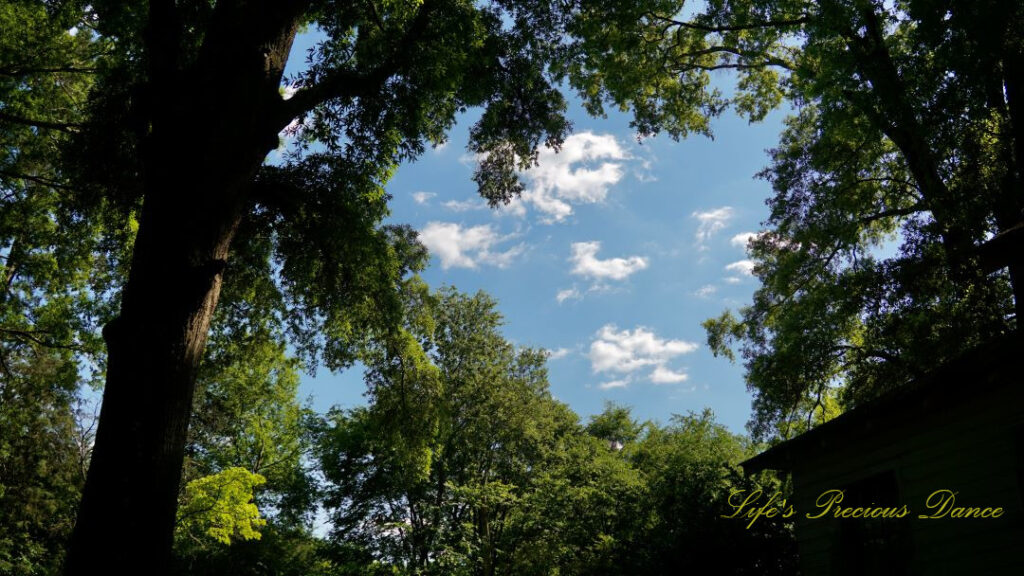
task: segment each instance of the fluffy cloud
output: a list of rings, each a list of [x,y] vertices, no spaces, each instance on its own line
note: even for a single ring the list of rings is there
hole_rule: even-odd
[[[525,178],[532,184],[522,193],[522,200],[546,215],[546,222],[559,222],[572,214],[574,204],[600,203],[604,201],[610,188],[621,180],[624,174],[622,161],[629,158],[614,136],[582,132],[567,137],[558,153],[549,148],[542,148],[539,152],[537,165],[524,173]]]
[[[549,360],[557,360],[563,358],[567,356],[571,353],[571,349],[562,347],[554,350],[548,350],[547,356]]]
[[[443,207],[454,212],[464,212],[478,210],[484,210],[488,207],[486,202],[478,199],[468,199],[462,201],[450,200],[443,203]]]
[[[648,264],[646,257],[634,256],[626,258],[612,258],[604,260],[598,259],[596,255],[600,248],[600,241],[573,243],[571,247],[572,254],[569,261],[573,263],[572,274],[581,276],[595,280],[622,280],[636,272],[647,268]]]
[[[707,248],[706,244],[715,234],[724,228],[733,216],[733,208],[726,206],[703,212],[697,211],[693,212],[691,216],[698,220],[698,228],[696,234],[696,241],[698,248],[703,249]]]
[[[713,295],[717,292],[717,288],[713,285],[709,284],[703,286],[697,290],[693,294],[696,296],[703,298],[707,298]]]
[[[560,290],[556,295],[556,301],[560,304],[567,300],[571,300],[580,299],[582,295],[579,290],[574,287],[569,289]]]
[[[443,270],[454,267],[475,268],[480,264],[485,264],[503,268],[507,266],[525,250],[524,245],[521,244],[504,251],[495,251],[496,246],[510,239],[509,235],[502,238],[489,224],[463,228],[462,224],[432,221],[428,223],[420,233],[419,238],[429,250],[440,258]]]
[[[659,384],[668,383],[677,383],[682,382],[688,379],[688,375],[682,372],[674,371],[662,366],[657,366],[650,375],[650,380],[655,383]]]
[[[623,388],[627,387],[629,383],[629,378],[625,379],[620,379],[608,381],[600,384],[597,386],[602,390],[606,390],[618,388]]]
[[[619,330],[613,325],[608,324],[600,329],[590,347],[588,355],[593,373],[615,373],[630,375],[646,368],[654,368],[648,377],[655,383],[681,382],[687,377],[684,373],[671,370],[667,365],[669,361],[681,355],[690,353],[697,349],[697,344],[680,340],[665,340],[643,327],[638,327],[633,330]],[[623,381],[622,387],[628,382],[628,378]]]
[[[753,276],[753,269],[755,265],[752,260],[741,260],[728,264],[724,269],[735,274],[740,274],[748,276]]]
[[[272,162],[278,162],[282,160],[284,151],[291,147],[296,140],[308,127],[309,119],[305,119],[295,118],[279,132],[279,147],[272,152]],[[286,90],[285,95],[286,99],[290,97]]]
[[[436,193],[421,191],[416,192],[412,193],[413,200],[418,204],[424,205],[428,203],[431,198],[436,197]]]
[[[744,232],[735,235],[730,239],[730,244],[736,247],[746,249],[749,241],[757,237],[759,233],[751,232]]]

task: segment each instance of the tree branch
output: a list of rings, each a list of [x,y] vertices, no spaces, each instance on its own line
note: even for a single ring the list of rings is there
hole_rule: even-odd
[[[701,31],[709,33],[719,33],[760,29],[769,28],[779,28],[800,26],[810,21],[810,14],[805,14],[796,18],[763,21],[746,24],[715,26],[692,22],[682,21],[648,12],[647,15],[653,19],[669,24],[669,27],[675,26],[677,27]]]
[[[918,203],[906,208],[886,210],[858,219],[858,223],[865,224],[887,218],[906,216],[923,211],[928,210],[922,203]]]
[[[431,0],[424,0],[411,25],[390,56],[372,70],[365,72],[349,69],[339,69],[333,70],[317,83],[299,90],[289,99],[284,102],[281,108],[281,114],[276,123],[282,130],[294,119],[312,110],[317,106],[329,100],[337,98],[352,98],[366,96],[383,87],[386,81],[401,70],[405,57],[422,38],[433,10],[434,4]]]
[[[47,178],[25,174],[4,170],[0,170],[0,178],[17,179],[27,180],[35,183],[44,186],[67,190],[72,190],[72,187]]]
[[[21,340],[26,341],[48,348],[72,350],[79,350],[80,346],[76,344],[70,344],[70,345],[47,341],[39,337],[40,334],[48,334],[48,332],[31,330],[16,329],[0,327],[0,333],[10,334],[12,336]]]
[[[791,63],[764,53],[750,53],[734,47],[719,45],[679,55],[675,58],[683,59],[724,53],[731,54],[742,60],[761,60],[761,63],[745,63],[709,65],[691,64],[682,65],[684,69],[699,69],[710,70],[731,68],[736,69],[742,69],[759,68],[769,66],[776,66],[793,72],[795,68]],[[675,63],[678,67],[680,64],[677,60]]]
[[[11,114],[0,111],[0,122],[6,122],[44,129],[49,129],[72,133],[76,131],[75,129],[82,127],[84,125],[77,123],[69,123],[32,119]]]
[[[68,67],[50,67],[28,68],[0,68],[0,76],[4,76],[16,78],[38,74],[65,73],[73,73],[90,74],[98,72],[98,68],[84,67],[66,66]]]

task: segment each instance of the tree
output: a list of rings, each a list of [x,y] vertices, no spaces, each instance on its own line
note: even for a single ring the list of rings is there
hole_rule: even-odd
[[[729,503],[735,490],[748,494],[758,489],[768,495],[776,493],[785,494],[785,488],[768,473],[748,478],[738,468],[739,463],[754,454],[754,447],[747,438],[734,434],[716,422],[710,410],[706,409],[701,413],[674,417],[668,426],[649,426],[647,434],[633,447],[631,461],[643,476],[647,489],[642,508],[657,512],[641,537],[639,548],[628,557],[633,563],[632,573],[657,574],[674,574],[687,568],[697,569],[711,564],[724,574],[791,574],[797,571],[797,556],[792,524],[779,517],[748,526],[747,522],[731,517],[736,511]]]
[[[250,540],[259,540],[261,536],[259,529],[267,523],[253,502],[253,490],[267,481],[264,477],[240,467],[232,467],[192,481],[185,486],[184,503],[178,510],[178,528],[183,538],[191,538],[199,542],[204,538],[210,538],[223,544],[230,544],[233,539]]]
[[[15,576],[56,573],[64,554],[64,550],[74,522],[76,503],[85,478],[89,437],[79,427],[77,408],[77,377],[66,358],[47,350],[34,350],[22,356],[7,355],[7,364],[0,386],[0,573]]]
[[[632,109],[640,133],[710,133],[709,119],[731,106],[755,121],[786,97],[796,109],[763,175],[775,189],[766,231],[749,246],[762,287],[738,318],[729,313],[705,323],[713,351],[730,356],[732,343],[740,342],[755,400],[754,432],[762,437],[809,416],[836,397],[847,408],[904,383],[964,349],[1018,329],[1024,304],[1024,268],[1017,257],[1024,204],[1024,108],[1019,90],[1024,47],[1020,30],[1024,12],[1017,3],[911,0],[889,3],[866,0],[750,0],[727,2],[714,0],[697,10],[683,10],[684,2],[583,2],[570,28],[577,36],[572,80],[596,113],[607,100]],[[734,70],[739,77],[730,95],[714,87],[711,75],[715,70]]]
[[[1,2],[0,11],[0,133],[0,572],[7,574],[55,573],[59,569],[75,518],[75,509],[88,467],[92,422],[79,389],[86,384],[96,385],[103,371],[102,342],[96,328],[111,316],[112,304],[104,295],[120,268],[126,222],[112,218],[99,206],[91,219],[80,218],[68,196],[66,172],[54,161],[85,118],[84,102],[93,83],[92,62],[107,46],[87,32],[88,13],[75,3]],[[74,26],[81,26],[82,34],[68,33]]]
[[[541,488],[537,484],[559,447],[579,427],[569,409],[550,398],[544,365],[547,355],[537,350],[515,349],[498,332],[501,321],[493,300],[481,293],[470,296],[449,289],[427,296],[414,290],[408,331],[376,348],[371,354],[366,377],[372,401],[369,407],[334,413],[321,450],[321,468],[329,483],[327,503],[332,514],[335,540],[352,553],[362,554],[408,574],[515,574],[521,551],[542,536],[534,527],[550,520],[534,515],[524,521],[522,503]]]
[[[564,103],[546,66],[558,37],[559,12],[550,4],[512,1],[481,5],[461,0],[339,3],[330,0],[281,2],[10,2],[3,15],[18,23],[4,29],[46,30],[43,50],[32,51],[27,44],[4,47],[4,91],[3,123],[5,154],[19,165],[4,164],[4,177],[21,187],[14,197],[20,209],[48,198],[60,204],[72,223],[91,232],[105,222],[115,257],[96,265],[98,288],[81,292],[117,309],[116,317],[84,316],[105,324],[104,403],[67,569],[70,574],[158,568],[171,546],[176,500],[196,375],[229,260],[240,253],[251,256],[270,307],[310,366],[346,367],[355,357],[358,341],[397,322],[396,283],[424,259],[409,229],[380,226],[387,211],[383,185],[398,163],[443,140],[458,111],[481,104],[486,110],[473,131],[473,151],[487,156],[476,176],[483,192],[495,203],[519,190],[514,170],[530,163],[541,140],[555,145],[565,132]],[[297,30],[312,25],[325,36],[310,57],[308,70],[290,81],[298,90],[288,99],[281,95],[282,75]],[[304,143],[318,150],[291,156],[282,167],[265,166],[266,154],[278,146],[278,133],[301,120]],[[57,107],[62,95],[27,89],[26,79],[38,72],[66,89],[83,77],[86,107]],[[42,172],[25,164],[50,133],[60,133],[60,156],[49,156]],[[14,268],[23,245],[13,244],[5,258],[7,273]],[[11,94],[28,99],[33,107],[14,107]]]
[[[199,370],[193,418],[188,435],[183,481],[192,481],[237,466],[266,479],[256,499],[260,509],[272,515],[275,522],[298,528],[307,526],[314,498],[314,484],[307,459],[311,451],[317,419],[310,407],[298,399],[300,362],[287,354],[283,334],[269,326],[269,322],[239,324],[225,306],[218,315],[204,361]],[[236,305],[247,300],[239,293],[238,281],[244,278],[228,279],[225,289],[228,302]]]

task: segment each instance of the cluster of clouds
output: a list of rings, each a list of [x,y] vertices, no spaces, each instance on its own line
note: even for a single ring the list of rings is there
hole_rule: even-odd
[[[735,215],[735,210],[729,205],[704,211],[695,211],[690,216],[698,222],[695,238],[695,245],[698,251],[707,251],[713,238],[728,226]],[[744,258],[730,263],[724,266],[724,271],[728,274],[721,279],[725,284],[739,284],[745,280],[753,277],[754,261],[748,258]],[[759,235],[754,232],[742,232],[731,236],[729,245],[746,251],[750,241]],[[717,293],[717,287],[712,284],[707,284],[695,291],[694,295],[703,298],[707,298]]]
[[[653,180],[648,171],[651,165],[650,159],[640,160],[632,156],[613,135],[586,131],[569,135],[558,150],[545,147],[538,150],[537,164],[519,174],[527,185],[521,195],[499,209],[501,214],[523,217],[532,209],[539,213],[541,222],[547,224],[563,222],[574,213],[574,205],[599,204],[605,202],[612,188],[622,180],[626,173],[626,162],[633,162],[637,168],[634,173],[638,180],[645,182]],[[488,205],[478,199],[469,199],[460,201],[450,200],[442,205],[454,213],[485,209]],[[467,155],[462,158],[467,164],[480,161],[480,156]],[[425,204],[429,198],[425,198],[418,203]]]
[[[546,148],[539,152],[538,165],[522,173],[526,187],[521,197],[497,212],[496,216],[524,217],[532,211],[544,225],[565,222],[579,205],[606,203],[612,188],[625,177],[628,162],[636,160],[612,135],[583,132],[568,137],[558,153]],[[675,363],[682,357],[699,349],[697,344],[683,340],[663,338],[647,327],[637,326],[630,330],[606,324],[597,331],[584,355],[589,360],[592,372],[603,377],[598,387],[603,390],[628,387],[632,383],[646,381],[655,384],[677,384],[687,381],[689,375]],[[520,234],[503,234],[494,223],[474,225],[434,220],[427,223],[420,232],[420,239],[439,260],[443,269],[491,267],[506,268],[527,251],[527,245],[516,241]],[[571,286],[557,291],[555,298],[559,304],[583,298],[587,293],[614,289],[651,265],[649,257],[639,254],[617,254],[603,250],[602,243],[595,240],[574,242],[569,246],[568,273],[577,281]],[[693,212],[690,217],[696,221],[695,247],[698,252],[706,252],[733,223],[738,212],[731,206],[722,206]],[[717,293],[721,284],[738,284],[752,278],[755,264],[748,256],[725,264],[720,282],[705,284],[694,292],[695,297],[710,298]],[[447,200],[438,204],[453,215],[488,210],[486,202],[477,198],[460,200]],[[740,232],[729,237],[728,246],[745,252],[758,232]],[[434,192],[418,191],[411,196],[418,205],[429,205],[438,197]],[[549,352],[549,359],[556,360],[574,353],[570,348],[558,348]]]
[[[559,151],[544,147],[539,152],[537,165],[522,174],[528,185],[522,196],[500,210],[505,214],[525,216],[528,206],[540,214],[542,222],[551,224],[563,221],[572,214],[574,205],[604,203],[611,188],[625,176],[625,162],[632,158],[612,134],[595,134],[588,131],[574,134],[566,138]],[[505,249],[499,247],[515,235],[503,235],[491,224],[468,226],[453,222],[430,221],[420,232],[421,241],[441,260],[442,268],[476,268],[482,265],[505,267],[526,250],[522,244]],[[639,256],[601,260],[597,256],[600,242],[581,242],[571,245],[572,274],[593,282],[587,291],[606,289],[608,281],[620,281],[649,265],[647,259]],[[450,212],[461,213],[487,209],[487,204],[480,199],[447,200],[440,205]],[[411,194],[416,204],[427,205],[437,196],[434,192],[418,191]],[[574,287],[559,291],[558,302],[582,297],[583,292]]]
[[[624,329],[620,330],[614,324],[607,324],[598,330],[587,354],[593,373],[608,375],[611,379],[600,384],[598,388],[607,389],[626,387],[642,373],[647,371],[647,379],[656,384],[682,383],[688,379],[688,375],[683,371],[671,368],[669,364],[674,358],[694,352],[699,347],[696,343],[680,340],[668,340],[661,338],[645,327],[639,326],[632,330]]]

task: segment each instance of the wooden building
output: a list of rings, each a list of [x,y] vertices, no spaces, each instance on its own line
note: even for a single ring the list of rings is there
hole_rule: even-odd
[[[1024,340],[1013,336],[972,351],[915,382],[857,408],[802,435],[777,445],[742,464],[748,473],[767,469],[790,472],[793,484],[793,505],[802,575],[983,575],[1024,574]],[[866,515],[878,508],[892,508],[892,512],[874,512],[875,518],[836,518],[836,508],[861,507]],[[843,490],[843,499],[817,519],[835,493],[828,490]],[[908,513],[896,518],[904,506]]]

